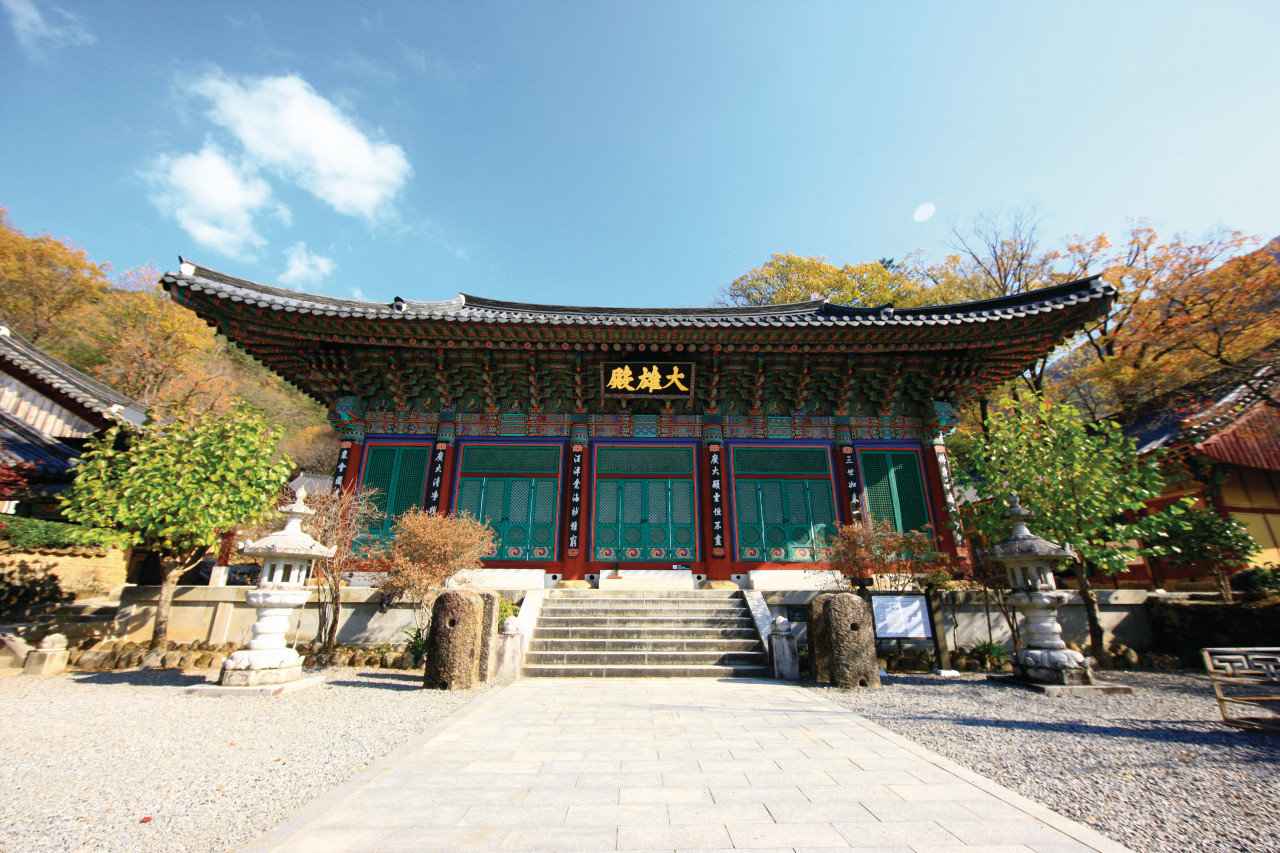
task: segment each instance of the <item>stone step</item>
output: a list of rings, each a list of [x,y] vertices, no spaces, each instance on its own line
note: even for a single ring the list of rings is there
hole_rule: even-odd
[[[654,631],[673,628],[745,628],[754,627],[754,623],[749,616],[731,617],[680,618],[676,617],[612,617],[608,616],[572,617],[547,617],[539,615],[538,627],[559,628],[602,628],[607,627],[630,628],[637,631]]]
[[[746,665],[763,666],[768,663],[767,656],[761,651],[749,652],[723,651],[718,649],[709,651],[582,651],[578,650],[560,651],[530,651],[526,656],[526,665],[636,666],[659,665]]]
[[[585,652],[628,651],[713,651],[736,652],[763,652],[763,647],[759,639],[749,638],[740,639],[706,638],[694,639],[651,636],[638,638],[634,637],[623,637],[588,639],[580,638],[545,638],[535,635],[530,648],[530,652],[553,652],[579,650]]]
[[[545,639],[622,639],[654,636],[653,634],[639,632],[629,627],[545,627],[539,625],[534,628],[533,636],[534,640]],[[755,626],[748,628],[665,628],[659,636],[671,639],[705,640],[760,640]]]
[[[647,606],[623,606],[611,607],[597,604],[568,607],[549,607],[544,604],[539,614],[551,617],[589,617],[593,616],[694,618],[726,618],[735,617],[749,612],[740,607],[684,607],[674,608]]]
[[[731,599],[742,600],[740,590],[670,590],[650,589],[642,590],[596,589],[556,589],[548,591],[546,602],[567,599],[590,599],[595,598],[614,599],[637,598],[677,598],[705,600],[720,600]]]
[[[574,666],[564,665],[530,666],[526,665],[521,672],[526,677],[589,678],[616,677],[641,678],[660,677],[683,678],[772,678],[769,667],[744,665],[724,666],[709,665],[705,666],[671,665],[637,666],[622,665],[612,666]]]

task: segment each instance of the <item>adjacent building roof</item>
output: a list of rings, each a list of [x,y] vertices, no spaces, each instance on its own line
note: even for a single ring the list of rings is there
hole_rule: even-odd
[[[0,410],[0,463],[32,466],[37,469],[41,478],[56,478],[66,475],[80,455],[78,448],[50,436],[31,426],[21,419],[8,412]]]
[[[1223,370],[1182,387],[1120,415],[1125,433],[1136,440],[1139,452],[1145,454],[1164,448],[1188,447],[1222,461],[1245,466],[1280,470],[1280,410],[1263,396],[1274,398],[1280,387],[1280,343],[1255,355],[1244,369]]]
[[[9,373],[24,383],[47,395],[96,426],[102,427],[116,422],[139,426],[146,420],[146,406],[87,376],[46,353],[4,325],[0,325],[0,371]]]

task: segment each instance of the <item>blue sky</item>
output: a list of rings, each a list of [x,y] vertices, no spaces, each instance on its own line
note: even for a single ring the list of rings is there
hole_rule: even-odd
[[[1049,243],[1071,233],[1124,232],[1127,216],[1147,216],[1162,233],[1202,234],[1221,225],[1270,238],[1280,233],[1280,2],[868,3],[633,2],[383,3],[208,3],[0,0],[0,202],[19,229],[67,238],[119,270],[150,262],[175,270],[178,254],[229,274],[330,295],[378,300],[450,298],[459,292],[520,301],[653,306],[709,304],[720,286],[779,252],[822,255],[839,264],[946,251],[950,227],[986,212],[1033,206]]]

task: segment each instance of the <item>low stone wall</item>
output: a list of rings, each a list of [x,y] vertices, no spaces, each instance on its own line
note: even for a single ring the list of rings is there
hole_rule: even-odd
[[[79,597],[90,597],[103,594],[125,583],[128,563],[128,552],[114,549],[99,552],[89,549],[71,548],[9,553],[0,558],[0,571],[25,568],[55,576],[63,590]]]
[[[1177,656],[1188,666],[1203,666],[1199,649],[1215,647],[1280,647],[1280,600],[1228,603],[1217,601],[1195,601],[1153,598],[1148,605],[1154,643],[1161,650]]]
[[[1009,629],[995,602],[991,602],[989,610],[984,606],[982,592],[971,590],[948,590],[941,593],[941,611],[948,649],[968,646],[991,639],[1008,647],[1012,646]],[[1098,590],[1097,595],[1107,646],[1119,643],[1139,651],[1153,649],[1153,637],[1145,606],[1148,596],[1146,590]],[[807,643],[806,614],[808,604],[821,590],[764,591],[765,600],[774,616],[782,615],[791,620],[799,643]],[[1079,594],[1073,594],[1067,605],[1059,611],[1064,640],[1082,645],[1089,643],[1087,620]]]
[[[175,592],[168,634],[174,643],[198,642],[219,645],[230,642],[242,647],[251,639],[256,610],[246,604],[245,595],[252,587],[180,586]],[[378,591],[367,587],[350,587],[342,590],[338,642],[345,645],[368,646],[400,644],[405,642],[404,630],[415,626],[413,609],[408,603],[398,602],[383,612],[379,609],[382,597]],[[122,592],[119,622],[121,639],[142,643],[150,639],[160,587],[126,587]],[[287,638],[291,645],[296,637],[303,643],[312,641],[318,635],[320,613],[318,599],[314,591],[306,606],[294,614]],[[520,602],[526,590],[501,590],[503,597]]]

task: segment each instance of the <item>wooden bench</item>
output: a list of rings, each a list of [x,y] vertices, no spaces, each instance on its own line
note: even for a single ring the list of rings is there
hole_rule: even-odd
[[[1225,723],[1236,727],[1280,731],[1280,647],[1261,647],[1257,648],[1202,648],[1202,656]]]

